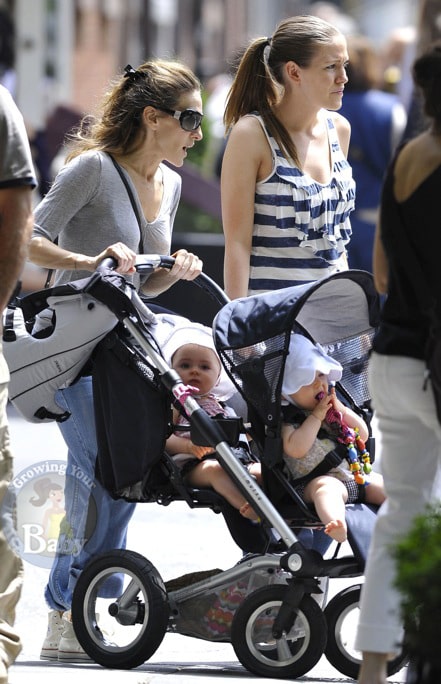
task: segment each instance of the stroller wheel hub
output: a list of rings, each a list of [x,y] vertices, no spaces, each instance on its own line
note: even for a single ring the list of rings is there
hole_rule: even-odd
[[[134,625],[137,623],[142,623],[144,616],[144,612],[142,604],[136,601],[132,602],[126,607],[124,607],[116,601],[107,606],[109,615],[115,618],[119,624],[127,626]]]
[[[291,555],[290,555],[287,563],[288,567],[291,572],[298,572],[302,567],[303,563],[302,558],[299,554],[295,553]]]

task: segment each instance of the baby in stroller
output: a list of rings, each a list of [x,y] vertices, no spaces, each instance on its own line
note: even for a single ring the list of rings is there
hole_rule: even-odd
[[[166,358],[172,368],[177,371],[185,384],[196,389],[194,397],[200,406],[211,416],[236,417],[235,411],[216,397],[216,388],[221,377],[221,362],[215,350],[211,330],[203,326],[189,322],[185,327],[178,327],[164,348]],[[174,461],[181,469],[181,473],[186,483],[193,487],[210,487],[222,496],[245,517],[258,522],[259,517],[218,461],[213,447],[195,444],[191,439],[189,422],[177,408],[173,408],[173,419],[174,433],[166,440],[166,451],[173,456]],[[260,478],[260,465],[252,458],[245,434],[240,437],[239,446],[233,451],[256,479]]]
[[[324,531],[339,544],[347,540],[347,528],[345,517],[345,503],[365,503],[380,505],[385,499],[382,476],[371,471],[369,457],[364,445],[369,436],[369,430],[363,418],[341,402],[337,397],[334,386],[328,394],[328,382],[335,383],[341,379],[343,369],[340,363],[326,354],[320,345],[315,345],[302,334],[296,333],[291,335],[282,384],[282,438],[285,464],[290,476],[294,481],[295,489],[305,502],[314,504],[318,516],[325,526]],[[326,473],[314,475],[316,467],[320,468],[327,453],[336,446],[336,440],[347,444],[346,449],[351,450],[352,460],[350,464],[346,458]],[[359,462],[357,451],[361,452],[364,472]]]

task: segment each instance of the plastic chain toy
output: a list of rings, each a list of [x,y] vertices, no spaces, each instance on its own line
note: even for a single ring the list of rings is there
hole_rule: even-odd
[[[364,485],[369,483],[365,476],[373,470],[370,461],[370,456],[363,441],[360,437],[358,428],[351,428],[344,422],[342,413],[331,406],[326,415],[325,421],[335,433],[339,442],[345,444],[347,448],[347,458],[349,465],[351,471],[357,484]]]

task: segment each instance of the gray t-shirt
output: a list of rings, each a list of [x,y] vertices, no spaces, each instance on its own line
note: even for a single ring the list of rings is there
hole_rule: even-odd
[[[36,181],[28,139],[22,115],[18,109],[9,92],[0,84],[0,189],[27,186],[33,189],[36,185]],[[8,382],[9,374],[6,363],[3,357],[1,339],[0,340],[0,383]]]
[[[4,87],[0,85],[0,143],[1,147],[0,156],[0,188],[25,186],[36,187],[36,182],[30,148],[23,118],[10,94]]]
[[[122,242],[134,251],[139,253],[140,229],[126,189],[109,155],[99,151],[90,151],[81,154],[63,167],[57,176],[49,192],[36,208],[33,236],[41,236],[53,241],[58,237],[58,246],[69,251],[94,256],[112,244]],[[150,254],[170,254],[172,229],[181,193],[181,177],[166,165],[160,164],[163,177],[163,197],[160,209],[154,221],[148,222],[144,217],[136,190],[129,176],[123,169],[138,207],[138,213],[142,221],[142,238],[143,252]],[[56,270],[55,284],[64,283],[90,276],[90,271]],[[140,283],[140,276],[136,275],[131,279],[138,289]]]

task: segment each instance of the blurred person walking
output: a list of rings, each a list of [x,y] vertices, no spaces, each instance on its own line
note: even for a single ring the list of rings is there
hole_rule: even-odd
[[[400,148],[387,173],[382,194],[380,220],[375,237],[374,252],[374,278],[378,291],[387,295],[383,309],[379,328],[373,343],[369,380],[382,446],[382,469],[387,499],[378,514],[367,561],[365,582],[362,590],[356,648],[364,653],[358,680],[359,684],[386,684],[388,658],[400,649],[403,636],[399,594],[394,585],[396,572],[392,548],[409,530],[416,516],[423,513],[427,505],[439,499],[436,483],[441,464],[441,429],[431,385],[426,378],[426,348],[431,324],[429,311],[420,306],[420,293],[425,285],[418,280],[414,263],[419,263],[434,300],[426,304],[440,309],[439,258],[441,242],[437,218],[439,210],[439,191],[441,180],[441,41],[428,48],[413,64],[413,78],[423,97],[425,114],[431,122],[430,128]],[[408,252],[402,247],[403,239],[409,243]]]
[[[28,240],[32,229],[32,189],[37,186],[29,144],[22,116],[6,88],[0,85],[0,295],[0,311],[4,310],[14,289],[24,264]],[[15,611],[21,592],[23,573],[23,564],[8,540],[4,526],[6,519],[5,510],[0,510],[1,525],[0,534],[0,684],[6,684],[8,680],[8,669],[14,661],[21,649],[20,637],[14,629]],[[5,499],[13,474],[13,457],[11,451],[6,409],[7,405],[9,373],[3,354],[0,340],[0,507],[5,506]]]
[[[352,237],[347,249],[350,268],[362,269],[371,272],[374,237],[383,180],[394,151],[401,139],[406,123],[406,111],[398,96],[381,90],[379,86],[381,79],[380,59],[372,42],[366,37],[357,35],[347,37],[349,61],[347,68],[348,80],[340,113],[347,118],[351,126],[351,135],[348,156],[356,185],[356,195],[355,208],[351,216]]]

